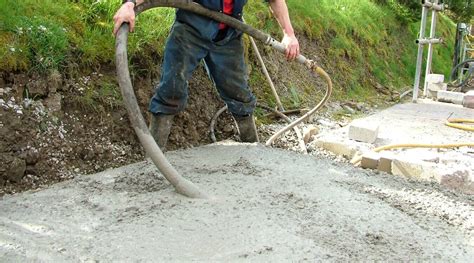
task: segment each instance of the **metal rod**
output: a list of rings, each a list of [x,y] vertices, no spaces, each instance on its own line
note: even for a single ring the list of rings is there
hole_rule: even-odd
[[[418,39],[414,42],[417,44],[423,44],[421,45],[430,44],[436,44],[443,43],[443,40],[441,38],[435,39],[426,38],[422,39]]]
[[[424,45],[420,43],[418,43],[418,52],[417,56],[416,69],[414,85],[413,92],[413,97],[412,102],[416,103],[418,96],[419,85],[420,83],[421,71],[423,55],[423,49]],[[428,10],[428,7],[424,6],[422,8],[422,16],[420,30],[419,39],[424,39],[426,27],[426,22]]]
[[[277,92],[274,84],[267,69],[267,68],[255,41],[250,35],[249,37],[250,41],[253,49],[258,60],[262,68],[262,70],[270,86],[272,92],[276,100],[277,104],[278,107],[281,112],[285,111],[284,107]],[[246,23],[246,22],[243,18],[243,22]]]
[[[428,1],[424,1],[426,2],[422,3],[423,6],[433,10],[436,11],[444,11],[445,5],[443,4],[437,4],[437,2],[433,2],[433,3]]]
[[[428,76],[431,72],[432,67],[433,49],[433,44],[429,42],[428,47],[428,51],[426,67],[424,82],[423,96],[427,96],[427,85],[428,87],[427,78]],[[435,38],[436,30],[437,14],[438,10],[434,9],[432,11],[432,16],[430,34],[430,39],[434,39]],[[433,4],[438,4],[438,0],[434,0]]]

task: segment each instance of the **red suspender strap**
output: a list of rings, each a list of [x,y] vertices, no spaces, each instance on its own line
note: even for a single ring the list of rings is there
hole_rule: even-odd
[[[233,0],[223,0],[223,13],[228,14],[226,15],[231,15],[233,11]],[[219,29],[225,29],[227,26],[225,24],[221,23],[219,25]]]

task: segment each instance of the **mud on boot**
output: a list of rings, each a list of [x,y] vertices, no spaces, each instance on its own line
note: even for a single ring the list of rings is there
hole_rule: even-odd
[[[151,134],[162,151],[166,151],[166,146],[170,132],[172,124],[173,124],[174,115],[158,114],[152,114],[151,120],[150,123],[150,132]]]
[[[243,116],[245,117],[238,116],[234,116],[235,119],[237,123],[239,132],[240,134],[240,140],[243,142],[259,142],[259,140],[253,115],[248,115],[250,116]]]

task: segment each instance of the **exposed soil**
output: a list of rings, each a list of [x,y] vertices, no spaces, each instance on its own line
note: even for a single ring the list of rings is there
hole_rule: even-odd
[[[115,70],[108,65],[89,74],[80,76],[75,73],[67,73],[51,72],[45,76],[8,73],[0,73],[0,196],[6,193],[14,193],[46,186],[82,174],[93,173],[143,160],[144,152],[130,126],[126,111],[122,105],[119,89],[115,83]],[[189,83],[189,97],[187,109],[175,118],[167,148],[171,150],[193,147],[210,143],[209,128],[210,121],[215,113],[223,104],[202,66],[199,66]],[[296,63],[288,63],[281,54],[259,44],[263,56],[280,96],[288,109],[312,107],[323,95],[326,84],[316,77],[311,77],[307,69]],[[150,65],[140,65],[140,61],[132,61],[135,67],[142,68],[144,72],[134,74],[134,89],[144,114],[147,115],[147,105],[160,75],[159,67],[150,69]],[[260,72],[260,67],[256,62],[253,52],[249,51],[249,72],[260,76],[261,80],[251,80],[251,87],[262,104],[274,102],[270,89]],[[217,140],[236,139],[237,131],[230,115],[227,111],[219,118],[215,129]],[[323,66],[328,64],[317,43],[313,43],[303,35],[299,40],[306,53]],[[328,104],[326,110],[345,112],[341,105],[333,102]],[[274,146],[295,149],[284,141],[278,142]],[[105,93],[101,93],[101,88],[104,83],[113,87]],[[269,131],[262,126],[262,139],[269,137]],[[156,65],[160,65],[160,58],[156,58]],[[266,113],[259,109],[257,113],[261,115]],[[257,124],[262,124],[262,119],[258,119]]]
[[[185,176],[215,198],[208,200],[187,199],[177,194],[150,162],[143,162],[90,176],[81,176],[41,191],[5,196],[0,202],[0,258],[9,261],[255,261],[409,261],[470,262],[474,256],[474,202],[473,197],[445,191],[434,185],[409,181],[400,177],[378,174],[331,161],[261,146],[224,143],[167,153],[171,163]]]
[[[82,174],[87,174],[143,160],[144,153],[133,131],[130,127],[126,111],[118,100],[110,102],[117,104],[110,108],[102,101],[93,101],[94,105],[85,105],[79,98],[83,98],[86,91],[104,78],[111,76],[112,72],[107,75],[95,73],[90,76],[60,82],[57,88],[51,91],[51,82],[46,78],[37,77],[29,78],[23,75],[11,75],[4,84],[0,104],[0,195],[38,188]],[[219,99],[203,69],[199,67],[190,83],[190,96],[187,109],[178,116],[173,127],[168,147],[170,150],[190,147],[210,142],[208,131],[211,118],[223,104]],[[153,88],[152,79],[137,80],[135,89],[144,114]],[[219,120],[217,138],[232,137],[235,131],[229,114],[224,114]],[[30,99],[25,98],[26,91],[35,93],[29,95]],[[58,98],[55,102],[51,103],[51,98]]]

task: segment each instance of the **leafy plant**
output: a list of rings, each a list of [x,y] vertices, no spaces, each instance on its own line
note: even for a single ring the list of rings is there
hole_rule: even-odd
[[[289,89],[291,95],[290,100],[293,108],[299,108],[301,105],[301,101],[300,96],[298,90],[294,87],[296,86],[291,85]]]

